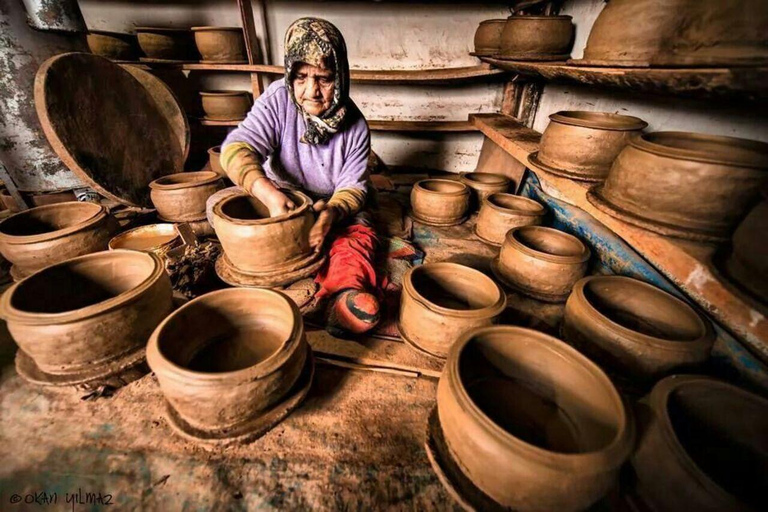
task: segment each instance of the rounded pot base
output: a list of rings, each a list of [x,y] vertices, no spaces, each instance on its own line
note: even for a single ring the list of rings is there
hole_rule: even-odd
[[[543,163],[538,157],[539,152],[537,151],[529,155],[528,159],[528,163],[536,169],[544,171],[558,176],[563,177],[577,181],[596,183],[602,182],[607,178],[607,173],[605,177],[595,177],[582,174],[572,171],[553,167]]]
[[[409,216],[416,221],[422,224],[435,227],[447,227],[454,226],[462,224],[467,220],[468,216],[464,216],[455,221],[445,222],[436,222],[425,219],[417,215],[413,211],[409,212]]]
[[[542,293],[522,288],[516,284],[508,280],[502,273],[499,268],[499,256],[491,260],[490,267],[495,278],[503,285],[512,291],[543,302],[554,303],[562,303],[566,301],[570,293],[559,295],[542,294]]]
[[[566,61],[570,58],[570,53],[556,54],[550,54],[514,53],[509,53],[507,54],[496,54],[493,58],[501,60],[531,61]]]
[[[312,275],[317,272],[326,260],[326,256],[321,253],[313,252],[312,254],[289,267],[268,273],[255,274],[242,271],[233,265],[224,253],[216,260],[215,269],[220,279],[231,286],[237,286],[263,288],[269,288],[286,286]]]
[[[496,248],[500,248],[502,244],[494,242],[485,238],[479,234],[477,229],[477,225],[475,225],[472,229],[474,234],[479,240],[488,245]]]
[[[403,334],[403,331],[400,324],[399,319],[396,324],[397,329],[400,337],[406,344],[418,352],[428,357],[444,360],[446,359],[446,355],[441,355],[428,351],[420,346],[416,343]]]

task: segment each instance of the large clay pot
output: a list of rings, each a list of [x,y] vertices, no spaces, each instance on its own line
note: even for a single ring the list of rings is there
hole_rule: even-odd
[[[462,173],[459,180],[470,188],[470,210],[477,211],[480,207],[485,199],[492,194],[506,192],[509,188],[511,181],[508,177],[500,174],[477,172],[470,173]]]
[[[310,354],[310,349],[305,338],[303,322],[297,306],[285,295],[273,290],[233,288],[208,293],[185,304],[162,322],[152,335],[147,347],[147,362],[155,373],[166,400],[183,421],[194,428],[207,431],[237,428],[284,398],[298,380]]]
[[[501,246],[508,231],[514,228],[531,225],[537,225],[541,224],[546,213],[546,208],[535,200],[506,193],[496,193],[489,196],[484,200],[477,218],[475,229],[476,235],[488,244],[495,246]]]
[[[585,275],[591,253],[588,247],[577,237],[552,228],[539,226],[526,226],[507,231],[499,256],[492,263],[492,269],[496,277],[509,287],[539,300],[557,302],[565,301],[575,283]]]
[[[607,371],[618,378],[642,385],[651,383],[668,374],[697,368],[708,360],[716,336],[711,323],[683,301],[654,286],[632,278],[616,276],[590,276],[576,283],[566,303],[562,331],[564,338]]]
[[[479,271],[456,263],[440,262],[418,266],[407,271],[403,278],[403,289],[400,307],[399,324],[400,335],[411,345],[436,357],[446,357],[449,349],[461,334],[473,328],[493,324],[506,307],[506,295],[495,282]]]
[[[469,206],[470,191],[466,185],[457,181],[442,179],[427,179],[415,183],[410,196],[412,215],[417,221],[428,225],[439,226],[450,226],[460,224],[465,220]]]
[[[206,119],[213,120],[226,121],[241,120],[245,118],[251,108],[253,102],[250,93],[243,91],[201,91],[202,104]]]
[[[511,60],[540,61],[566,60],[570,55],[574,37],[574,27],[571,16],[510,16],[505,24],[501,37],[499,58]]]
[[[198,221],[206,218],[206,201],[212,194],[221,189],[223,185],[219,175],[212,171],[178,173],[164,176],[153,181],[149,185],[151,192],[151,199],[160,217],[164,220],[174,222]]]
[[[207,150],[209,157],[209,164],[212,171],[217,173],[220,177],[228,179],[226,172],[222,166],[220,161],[221,153],[221,146],[215,146]]]
[[[38,193],[20,192],[27,205],[33,208],[50,204],[55,204],[65,202],[71,202],[78,201],[73,191],[68,190],[66,191],[43,193]],[[14,213],[21,211],[16,201],[4,187],[0,191],[0,200],[5,208]]]
[[[132,34],[90,30],[87,35],[87,44],[92,53],[111,59],[133,61],[137,60],[138,56],[138,52],[137,37]]]
[[[139,45],[148,59],[155,60],[161,60],[179,61],[196,60],[194,41],[192,36],[192,32],[187,29],[155,27],[136,27],[136,31]]]
[[[768,238],[768,200],[762,200],[747,216],[739,225],[732,238],[732,247],[725,261],[724,269],[726,275],[754,297],[764,303],[768,303],[768,257],[766,257],[765,242]]]
[[[482,21],[479,25],[474,36],[474,43],[475,55],[480,56],[493,56],[499,53],[501,41],[501,35],[507,20],[505,19],[493,19]]]
[[[647,123],[635,117],[610,113],[579,111],[562,111],[549,116],[551,121],[543,133],[539,147],[539,151],[529,156],[529,161],[533,166],[555,174],[582,181],[603,181],[607,176],[613,162],[632,136],[639,133],[646,127]]]
[[[468,331],[452,347],[438,385],[437,398],[438,417],[450,456],[476,487],[504,508],[522,511],[582,511],[600,499],[615,485],[620,467],[629,455],[634,441],[634,428],[621,397],[609,379],[594,363],[561,341],[538,331],[513,326],[492,326]]]
[[[125,249],[148,252],[152,252],[161,256],[170,250],[183,244],[182,238],[174,224],[166,223],[161,224],[153,224],[137,227],[124,232],[116,236],[109,241],[109,250]]]
[[[97,204],[82,202],[67,202],[33,208],[13,215],[0,222],[0,253],[15,266],[12,272],[17,278],[21,278],[45,267],[74,257],[94,252],[106,250],[109,241],[119,228],[118,221],[108,214],[106,207]]]
[[[115,250],[85,255],[50,266],[13,285],[0,297],[0,316],[7,322],[10,333],[21,349],[32,358],[40,370],[49,374],[64,375],[83,372],[108,363],[144,346],[153,330],[172,309],[170,281],[158,256],[136,251]]]
[[[203,59],[201,62],[206,63],[227,63],[232,64],[243,63],[247,63],[246,51],[243,33],[243,29],[239,27],[226,27],[202,26],[200,27],[192,27],[197,48]]]
[[[671,376],[660,381],[637,408],[638,430],[638,445],[630,461],[636,476],[636,491],[649,510],[661,512],[687,510],[706,512],[757,511],[765,509],[765,491],[768,483],[768,400],[727,383],[702,376]]]
[[[615,160],[605,183],[592,189],[588,195],[589,200],[598,208],[625,221],[665,235],[703,241],[725,241],[750,208],[758,202],[762,185],[768,182],[768,143],[728,137],[682,132],[654,132],[633,138]]]

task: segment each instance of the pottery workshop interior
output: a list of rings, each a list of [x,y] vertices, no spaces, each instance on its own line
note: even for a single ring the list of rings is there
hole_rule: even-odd
[[[294,1],[290,0],[0,0],[0,511],[374,510],[706,512],[766,510],[768,475],[768,4],[767,0]]]

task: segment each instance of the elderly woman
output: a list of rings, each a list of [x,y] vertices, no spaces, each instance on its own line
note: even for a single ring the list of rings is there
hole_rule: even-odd
[[[349,67],[344,39],[338,29],[327,21],[315,18],[301,18],[288,27],[285,38],[285,77],[271,85],[257,100],[245,120],[225,138],[221,153],[221,162],[232,182],[265,204],[273,217],[296,207],[280,188],[300,189],[316,200],[317,219],[310,233],[310,243],[315,250],[322,250],[327,237],[330,245],[328,262],[315,279],[320,287],[317,298],[330,297],[327,319],[329,331],[361,333],[375,326],[379,319],[379,304],[375,295],[377,282],[372,260],[377,241],[375,233],[362,211],[369,189],[367,165],[370,148],[370,133],[364,117],[349,96]]]

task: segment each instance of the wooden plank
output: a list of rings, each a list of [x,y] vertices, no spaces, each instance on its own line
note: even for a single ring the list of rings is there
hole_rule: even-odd
[[[390,120],[368,120],[369,130],[376,131],[415,132],[420,132],[424,131],[431,132],[470,132],[479,130],[470,121],[412,121]]]
[[[527,167],[527,159],[529,154],[538,150],[540,134],[531,129],[526,127],[513,118],[508,116],[497,114],[470,114],[469,118],[472,123],[490,139]]]
[[[251,0],[237,0],[240,13],[248,59],[249,64],[260,64],[262,61],[257,37],[255,29]]]

